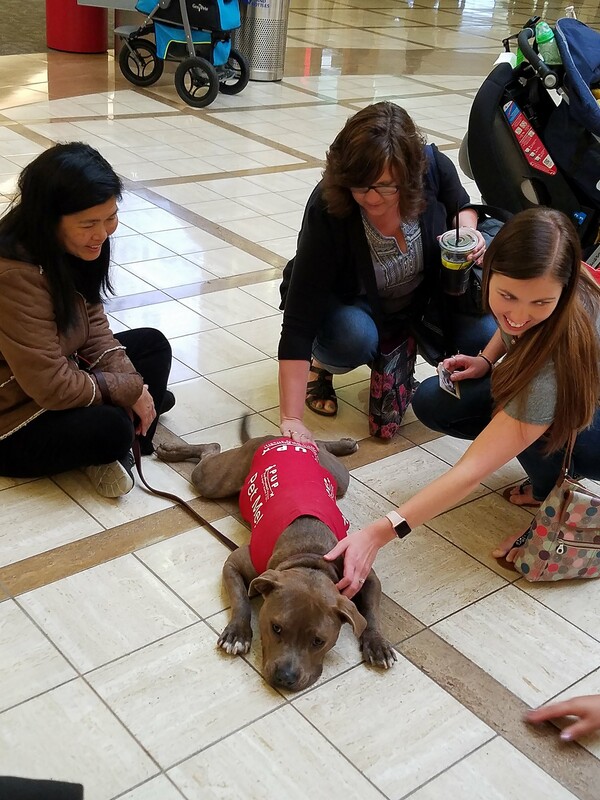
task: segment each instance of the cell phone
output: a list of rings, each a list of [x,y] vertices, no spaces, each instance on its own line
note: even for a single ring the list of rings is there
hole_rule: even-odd
[[[440,362],[437,368],[440,388],[457,398],[460,399],[460,390],[459,383],[456,383],[451,380],[451,372],[444,367],[442,362]]]

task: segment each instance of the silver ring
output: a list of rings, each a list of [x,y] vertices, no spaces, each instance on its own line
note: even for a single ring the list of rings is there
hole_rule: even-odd
[[[360,584],[364,584],[365,583],[365,579],[361,578],[359,578],[359,582]]]

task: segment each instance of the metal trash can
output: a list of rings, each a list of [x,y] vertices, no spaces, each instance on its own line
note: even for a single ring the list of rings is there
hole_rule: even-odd
[[[232,45],[248,60],[250,80],[261,81],[280,81],[283,77],[288,20],[289,16],[290,0],[239,0],[240,7],[241,25],[232,35]]]

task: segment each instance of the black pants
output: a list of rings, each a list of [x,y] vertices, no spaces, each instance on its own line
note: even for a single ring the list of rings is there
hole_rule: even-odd
[[[83,800],[83,786],[79,784],[52,781],[7,777],[0,776],[0,799],[5,800]]]
[[[39,477],[87,466],[108,463],[126,457],[134,438],[134,425],[123,408],[107,405],[98,405],[88,407],[45,412],[15,433],[0,441],[0,475],[11,477]],[[115,337],[127,348],[127,354],[138,372],[142,375],[158,412],[163,402],[171,365],[171,346],[160,330],[145,328],[118,333]],[[142,453],[152,453],[152,440],[158,421],[157,417],[145,436],[140,439]]]

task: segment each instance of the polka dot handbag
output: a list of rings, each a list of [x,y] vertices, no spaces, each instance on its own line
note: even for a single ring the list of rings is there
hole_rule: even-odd
[[[528,530],[521,539],[518,555],[513,563],[528,581],[550,581],[580,578],[594,578],[600,576],[600,498],[568,476],[565,466],[562,479],[553,489],[541,505]],[[570,463],[571,445],[564,463]]]

